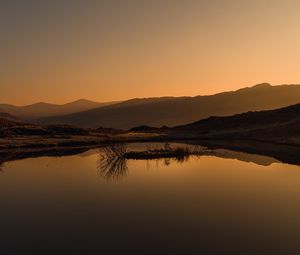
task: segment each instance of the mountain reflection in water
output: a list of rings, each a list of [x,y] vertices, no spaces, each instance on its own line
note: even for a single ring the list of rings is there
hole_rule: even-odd
[[[0,224],[2,228],[0,254],[119,254],[123,252],[127,254],[223,254],[243,255],[264,254],[294,254],[300,247],[298,239],[300,230],[299,214],[300,180],[300,168],[294,165],[284,164],[271,157],[229,150],[175,143],[168,145],[173,148],[190,146],[191,150],[203,151],[196,156],[145,160],[134,160],[124,157],[124,152],[143,152],[151,149],[155,152],[167,145],[160,143],[140,143],[93,149],[93,150],[38,153],[0,155],[3,165],[3,170],[0,175],[0,199],[1,203]]]
[[[100,147],[97,151],[98,155],[97,166],[98,172],[101,177],[108,179],[118,179],[126,177],[128,173],[128,158],[121,156],[128,151],[146,151],[152,148],[157,149],[167,146],[189,148],[196,151],[195,155],[177,155],[166,158],[157,157],[153,159],[142,158],[148,163],[151,161],[156,161],[157,166],[160,161],[166,166],[175,163],[183,163],[189,161],[190,157],[197,158],[201,158],[201,156],[213,156],[221,158],[234,159],[241,161],[254,163],[258,165],[267,166],[272,164],[281,162],[296,165],[300,165],[300,147],[284,145],[277,145],[265,143],[233,142],[219,143],[204,143],[195,141],[191,143],[173,143],[169,144],[157,143],[142,143],[120,144],[116,144]],[[95,153],[95,149],[83,148],[78,148],[58,150],[54,148],[45,150],[23,151],[5,151],[0,153],[0,171],[3,171],[6,162],[14,161],[29,158],[34,158],[46,156],[57,157],[72,155],[79,155],[83,157]]]
[[[172,145],[168,144],[160,145],[151,145],[158,147],[154,149],[150,146],[142,146],[142,148],[132,146],[134,151],[128,152],[129,145],[125,144],[112,144],[98,150],[98,155],[97,168],[100,176],[106,179],[118,180],[126,177],[129,171],[128,164],[128,160],[142,160],[147,161],[147,168],[150,168],[150,162],[155,162],[158,169],[160,162],[166,166],[168,166],[173,163],[179,163],[181,164],[187,162],[192,158],[199,158],[202,156],[213,156],[222,158],[235,159],[246,162],[252,162],[258,165],[267,166],[279,161],[273,158],[265,156],[244,153],[221,149],[210,149],[196,145],[184,145],[180,144]],[[176,149],[184,146],[191,149],[194,153],[183,155],[176,155],[164,158],[158,156],[155,158],[132,159],[125,156],[126,154],[142,152],[143,154],[143,149],[147,151],[170,149],[171,148]]]

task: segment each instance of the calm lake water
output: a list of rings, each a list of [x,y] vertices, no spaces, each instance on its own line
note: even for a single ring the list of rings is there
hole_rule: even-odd
[[[3,165],[0,174],[0,199],[1,205],[0,216],[0,254],[122,254],[256,254],[298,254],[300,249],[300,167],[281,163],[274,159],[266,157],[222,150],[217,151],[216,155],[194,156],[183,162],[174,160],[142,161],[129,160],[122,163],[122,167],[111,173],[101,168],[101,153],[96,149],[79,155],[59,157],[40,157],[8,162]],[[150,145],[131,145],[138,149]]]

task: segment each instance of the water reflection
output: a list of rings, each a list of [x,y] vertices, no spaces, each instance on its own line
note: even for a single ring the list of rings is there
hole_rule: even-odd
[[[1,235],[0,254],[46,254],[72,254],[158,254],[294,254],[300,247],[298,239],[300,231],[299,213],[300,181],[299,167],[278,163],[272,158],[218,149],[210,150],[203,146],[202,154],[197,156],[150,160],[128,160],[122,156],[127,146],[129,151],[144,151],[150,148],[164,148],[164,144],[147,144],[143,143],[92,150],[75,155],[75,151],[64,157],[53,157],[54,152],[47,152],[38,158],[36,154],[27,154],[33,157],[12,162],[12,159],[20,159],[26,155],[0,155],[5,164],[0,180],[0,191],[1,211],[0,215]],[[120,157],[111,157],[113,151],[118,152]],[[174,148],[187,144],[170,144]],[[105,181],[125,178],[120,181]],[[148,163],[151,172],[146,169]]]
[[[199,146],[193,146],[194,150],[189,150],[189,154],[185,154],[183,148],[181,153],[177,153],[174,155],[168,155],[164,154],[161,159],[160,156],[162,155],[152,153],[160,153],[165,152],[174,151],[170,144],[167,143],[162,146],[155,148],[150,149],[148,146],[145,151],[140,152],[134,151],[128,151],[128,144],[112,144],[105,147],[99,149],[97,166],[100,176],[106,179],[111,179],[115,180],[123,178],[127,176],[128,172],[128,160],[133,159],[141,159],[134,156],[142,156],[142,159],[147,161],[147,166],[149,166],[149,161],[156,161],[158,167],[159,162],[163,161],[164,165],[167,166],[171,164],[171,161],[174,161],[178,163],[183,163],[188,161],[193,153],[199,155],[201,150]],[[151,152],[152,154],[143,155],[144,152]]]
[[[163,144],[159,143],[160,144],[137,144],[133,145],[123,144],[113,144],[100,148],[98,152],[97,168],[100,176],[108,180],[118,180],[127,177],[129,171],[128,164],[128,160],[141,160],[145,161],[148,169],[150,169],[151,162],[155,162],[157,169],[162,163],[164,166],[168,166],[173,163],[182,164],[187,162],[192,158],[200,158],[203,156],[212,156],[227,159],[235,159],[246,162],[251,162],[263,166],[268,166],[279,161],[274,158],[266,156],[222,149],[204,147],[199,145],[183,144],[171,144],[167,143]],[[168,154],[170,151],[175,153]]]
[[[150,162],[156,162],[157,167],[161,163],[166,166],[176,163],[184,163],[190,160],[191,157],[196,158],[203,156],[212,156],[229,159],[236,159],[240,161],[249,162],[264,166],[268,166],[272,164],[281,162],[296,165],[300,165],[299,159],[300,147],[281,145],[272,145],[259,143],[251,144],[243,142],[222,144],[214,143],[199,144],[195,142],[193,143],[150,143],[120,144],[116,144],[100,148],[97,157],[97,170],[101,177],[108,179],[120,179],[128,176],[128,159],[138,159],[143,160],[150,166]],[[57,157],[73,155],[82,155],[85,153],[95,153],[95,150],[87,148],[76,148],[64,149],[50,148],[41,150],[15,151],[2,151],[0,154],[0,171],[6,168],[6,162],[31,158],[42,157],[46,156],[51,157]],[[128,152],[147,151],[151,151],[167,150],[171,148],[175,149],[179,147],[184,148],[188,148],[196,153],[178,153],[162,157],[155,155],[147,158],[142,154],[135,154],[136,158],[131,158],[123,155]]]
[[[1,154],[0,157],[0,172],[2,172],[4,168],[5,164],[6,161],[4,157],[1,157]]]
[[[100,176],[108,180],[118,180],[127,176],[128,172],[128,160],[143,160],[147,162],[147,168],[150,169],[150,161],[155,161],[158,169],[160,161],[166,166],[168,166],[173,162],[177,163],[182,164],[189,161],[193,157],[199,157],[205,155],[214,155],[217,153],[204,147],[197,145],[183,145],[183,144],[175,146],[175,147],[168,143],[154,147],[153,148],[146,146],[143,151],[133,150],[128,150],[128,144],[112,144],[105,147],[99,149],[97,166],[98,170]]]
[[[128,169],[127,164],[127,159],[123,156],[127,148],[127,144],[114,144],[116,145],[112,145],[105,147],[104,147],[99,150],[98,164],[98,169],[100,176],[106,179],[120,179],[126,176],[127,174]]]

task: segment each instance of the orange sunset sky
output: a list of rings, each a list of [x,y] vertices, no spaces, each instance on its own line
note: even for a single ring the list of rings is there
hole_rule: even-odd
[[[10,103],[20,105],[43,101],[55,103],[63,103],[81,98],[102,101],[122,100],[135,97],[174,96],[209,94],[253,85],[257,83],[268,82],[273,84],[300,83],[300,0],[290,0],[222,0],[199,1],[193,0],[109,0],[105,1],[87,0],[1,0],[0,5],[0,103]]]

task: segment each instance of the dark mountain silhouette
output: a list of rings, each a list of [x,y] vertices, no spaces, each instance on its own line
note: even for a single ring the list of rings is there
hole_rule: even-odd
[[[6,104],[0,104],[0,111],[16,116],[20,118],[29,119],[52,116],[57,115],[69,114],[88,110],[112,104],[113,103],[99,103],[83,99],[82,99],[69,103],[61,105],[45,103],[41,102],[30,105],[24,106],[17,106]]]
[[[300,104],[295,105],[275,110],[262,111],[258,112],[249,112],[226,117],[212,117],[190,124],[176,127],[168,130],[168,133],[189,135],[200,138],[211,139],[244,139],[292,144],[300,144]]]
[[[264,83],[249,88],[249,87],[234,91],[221,93],[209,96],[183,97],[173,97],[134,99],[108,106],[77,113],[47,118],[40,120],[45,123],[55,123],[76,125],[82,127],[91,127],[95,128],[100,126],[105,127],[120,128],[127,129],[138,126],[143,125],[158,127],[164,125],[171,126],[175,126],[193,122],[197,120],[207,118],[211,116],[225,116],[250,111],[269,110],[289,106],[300,102],[300,85],[289,85],[271,86],[270,84]]]

